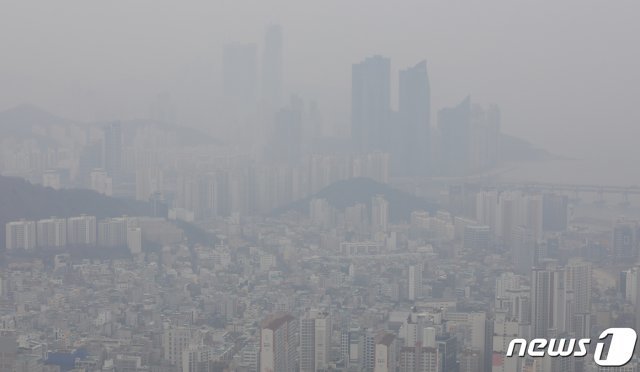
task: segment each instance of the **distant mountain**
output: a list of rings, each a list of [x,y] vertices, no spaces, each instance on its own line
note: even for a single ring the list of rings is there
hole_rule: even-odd
[[[113,198],[102,195],[90,190],[71,189],[67,190],[56,190],[32,184],[23,179],[0,176],[0,246],[4,246],[5,238],[5,223],[23,218],[33,220],[48,218],[52,216],[63,217],[70,217],[82,214],[93,215],[99,218],[114,217],[125,215],[138,216],[151,215],[151,209],[148,204],[136,201]]]
[[[438,209],[437,204],[408,193],[393,188],[387,185],[380,183],[368,178],[355,178],[350,180],[339,181],[323,189],[314,195],[278,209],[273,213],[277,215],[290,211],[296,211],[302,213],[309,213],[309,202],[314,198],[325,199],[334,207],[341,210],[360,203],[366,204],[370,211],[372,197],[382,194],[389,203],[389,211],[391,222],[408,221],[412,212],[418,210],[423,210],[434,212]]]
[[[528,141],[512,136],[505,134],[501,134],[501,154],[503,161],[513,162],[534,161],[541,161],[557,159],[560,157],[559,156],[552,154],[545,150],[536,147]]]
[[[37,106],[30,104],[22,104],[0,112],[0,133],[6,137],[14,137],[18,139],[35,139],[42,143],[47,144],[55,143],[54,140],[41,134],[49,128],[55,126],[66,127],[80,123],[53,114]],[[169,132],[176,140],[178,145],[185,146],[210,145],[223,145],[224,142],[205,133],[193,128],[173,124],[156,122],[144,119],[137,119],[135,120],[126,120],[122,121],[123,130],[127,131],[143,126],[152,126]],[[84,123],[88,126],[101,126],[108,123]]]
[[[154,127],[169,132],[176,141],[178,145],[183,146],[214,145],[219,146],[225,145],[225,142],[217,138],[215,138],[197,129],[190,127],[163,122],[159,122],[145,119],[137,119],[135,120],[128,120],[122,121],[122,126],[124,130],[128,130],[146,126]]]
[[[51,143],[51,139],[42,136],[38,134],[36,128],[42,128],[44,129],[55,126],[67,126],[75,123],[71,120],[63,118],[50,113],[43,109],[31,104],[22,104],[0,112],[0,127],[3,137],[14,137],[20,139],[32,138]]]

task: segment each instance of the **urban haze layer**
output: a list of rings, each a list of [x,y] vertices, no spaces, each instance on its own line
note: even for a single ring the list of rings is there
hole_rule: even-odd
[[[586,357],[505,357],[512,339],[594,339],[610,327],[640,328],[640,181],[637,164],[640,27],[637,22],[640,4],[586,1],[520,3],[500,0],[474,3],[352,1],[294,2],[223,1],[183,3],[151,0],[95,2],[69,0],[52,2],[7,1],[0,10],[0,372],[569,372],[640,371],[640,357],[617,369],[595,365],[593,341]]]

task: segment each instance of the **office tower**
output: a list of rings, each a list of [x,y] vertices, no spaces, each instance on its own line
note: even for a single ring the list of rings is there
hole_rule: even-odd
[[[164,359],[176,367],[183,365],[183,352],[188,347],[192,337],[191,329],[184,327],[174,327],[164,330],[162,341],[164,353]]]
[[[328,366],[330,361],[331,339],[331,319],[328,312],[319,310],[307,310],[304,316],[300,321],[300,372],[313,372],[325,370]]]
[[[282,105],[283,87],[283,39],[281,25],[271,25],[266,28],[262,60],[262,100],[267,115],[273,114]]]
[[[23,220],[6,223],[6,233],[5,237],[6,241],[6,250],[22,249],[27,250],[33,249],[37,246],[36,222]]]
[[[489,226],[481,225],[468,225],[464,227],[463,244],[464,250],[477,251],[485,251],[489,249],[491,245],[491,229]]]
[[[550,335],[559,335],[567,331],[568,322],[570,315],[567,306],[568,299],[564,271],[556,267],[555,262],[543,262],[539,267],[535,267],[531,273],[532,277],[531,282],[531,305],[532,337],[544,338]]]
[[[524,226],[517,226],[514,230],[511,245],[511,251],[512,261],[515,272],[521,275],[526,275],[536,263],[536,242],[532,230]]]
[[[465,352],[464,358],[466,362],[467,371],[470,368],[475,371],[482,371],[483,369],[478,367],[485,365],[485,352],[487,349],[487,315],[483,312],[451,312],[447,311],[445,314],[446,327],[449,332],[455,335],[460,345]]]
[[[298,343],[298,322],[294,317],[288,314],[279,314],[266,319],[261,326],[260,367],[260,372],[292,372],[298,370],[298,357],[297,353]]]
[[[549,193],[545,193],[543,196],[543,227],[544,231],[566,231],[568,224],[568,196],[564,195]]]
[[[447,371],[458,372],[457,353],[457,338],[450,334],[444,333],[436,336],[436,344],[440,358],[440,367],[442,372]]]
[[[375,361],[374,372],[396,372],[396,340],[393,334],[385,332],[377,335],[375,342]]]
[[[393,129],[394,146],[393,153],[393,161],[394,169],[400,176],[427,176],[430,172],[432,163],[431,154],[431,113],[430,86],[426,61],[421,61],[416,65],[399,72],[399,93],[398,122]]]
[[[416,265],[410,265],[408,269],[408,297],[410,301],[415,301],[421,299],[423,290],[422,287],[422,264]]]
[[[96,216],[91,216],[81,215],[81,216],[69,218],[67,221],[67,241],[70,246],[88,246],[95,245],[97,241],[97,233]]]
[[[389,211],[389,204],[387,200],[381,195],[377,195],[372,198],[371,207],[371,224],[373,232],[386,232],[388,227]]]
[[[464,100],[455,107],[442,109],[438,113],[438,126],[441,138],[440,157],[440,173],[445,176],[462,176],[468,174],[470,170],[469,157],[470,159],[470,152],[469,148],[470,144],[471,108],[470,98],[468,95]]]
[[[123,140],[121,124],[117,122],[106,126],[103,129],[103,147],[102,158],[103,162],[102,167],[106,171],[107,175],[114,180],[118,180],[120,177],[122,172],[123,158]]]
[[[229,99],[229,104],[242,111],[247,111],[256,102],[257,76],[257,46],[254,44],[231,44],[225,46],[223,52],[223,85],[225,96]]]
[[[613,257],[616,262],[635,262],[638,258],[638,236],[639,226],[637,221],[624,218],[618,218],[614,223],[612,235],[612,241],[613,245],[612,248]]]
[[[352,66],[352,91],[351,114],[351,135],[356,151],[363,153],[384,150],[388,141],[390,112],[390,60],[381,56],[374,56]]]
[[[51,218],[38,221],[36,226],[37,234],[37,246],[43,248],[63,247],[67,245],[67,223],[66,219],[53,217]]]

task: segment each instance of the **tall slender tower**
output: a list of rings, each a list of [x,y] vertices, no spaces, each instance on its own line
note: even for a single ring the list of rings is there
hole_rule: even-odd
[[[399,125],[395,126],[393,130],[399,132],[394,138],[398,139],[394,145],[394,154],[393,158],[394,168],[398,169],[402,176],[425,176],[429,174],[431,167],[431,98],[431,94],[426,61],[422,61],[414,66],[399,72]]]
[[[388,147],[387,135],[389,134],[390,104],[390,59],[380,56],[374,56],[352,66],[352,91],[351,114],[351,134],[355,150],[362,153],[384,150]]]
[[[419,265],[411,265],[408,270],[409,274],[408,283],[409,300],[414,301],[420,299],[422,292],[422,267],[419,263]]]

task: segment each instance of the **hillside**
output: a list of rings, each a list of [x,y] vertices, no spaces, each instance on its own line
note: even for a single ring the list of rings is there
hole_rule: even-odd
[[[0,241],[0,245],[4,245],[5,237],[5,231],[4,227],[7,222],[23,218],[34,220],[46,218],[51,216],[64,217],[69,217],[83,214],[94,215],[99,218],[114,217],[125,215],[150,215],[151,208],[145,203],[107,197],[90,190],[71,189],[67,190],[56,190],[32,184],[23,179],[0,176]]]
[[[434,212],[438,208],[437,204],[391,187],[368,178],[356,178],[337,182],[323,189],[314,195],[278,209],[273,213],[277,215],[290,211],[295,211],[305,214],[309,212],[309,202],[316,198],[325,199],[334,207],[341,210],[359,203],[365,204],[370,208],[372,198],[377,195],[383,195],[389,203],[389,211],[391,222],[408,221],[412,212],[418,210],[423,210]]]

